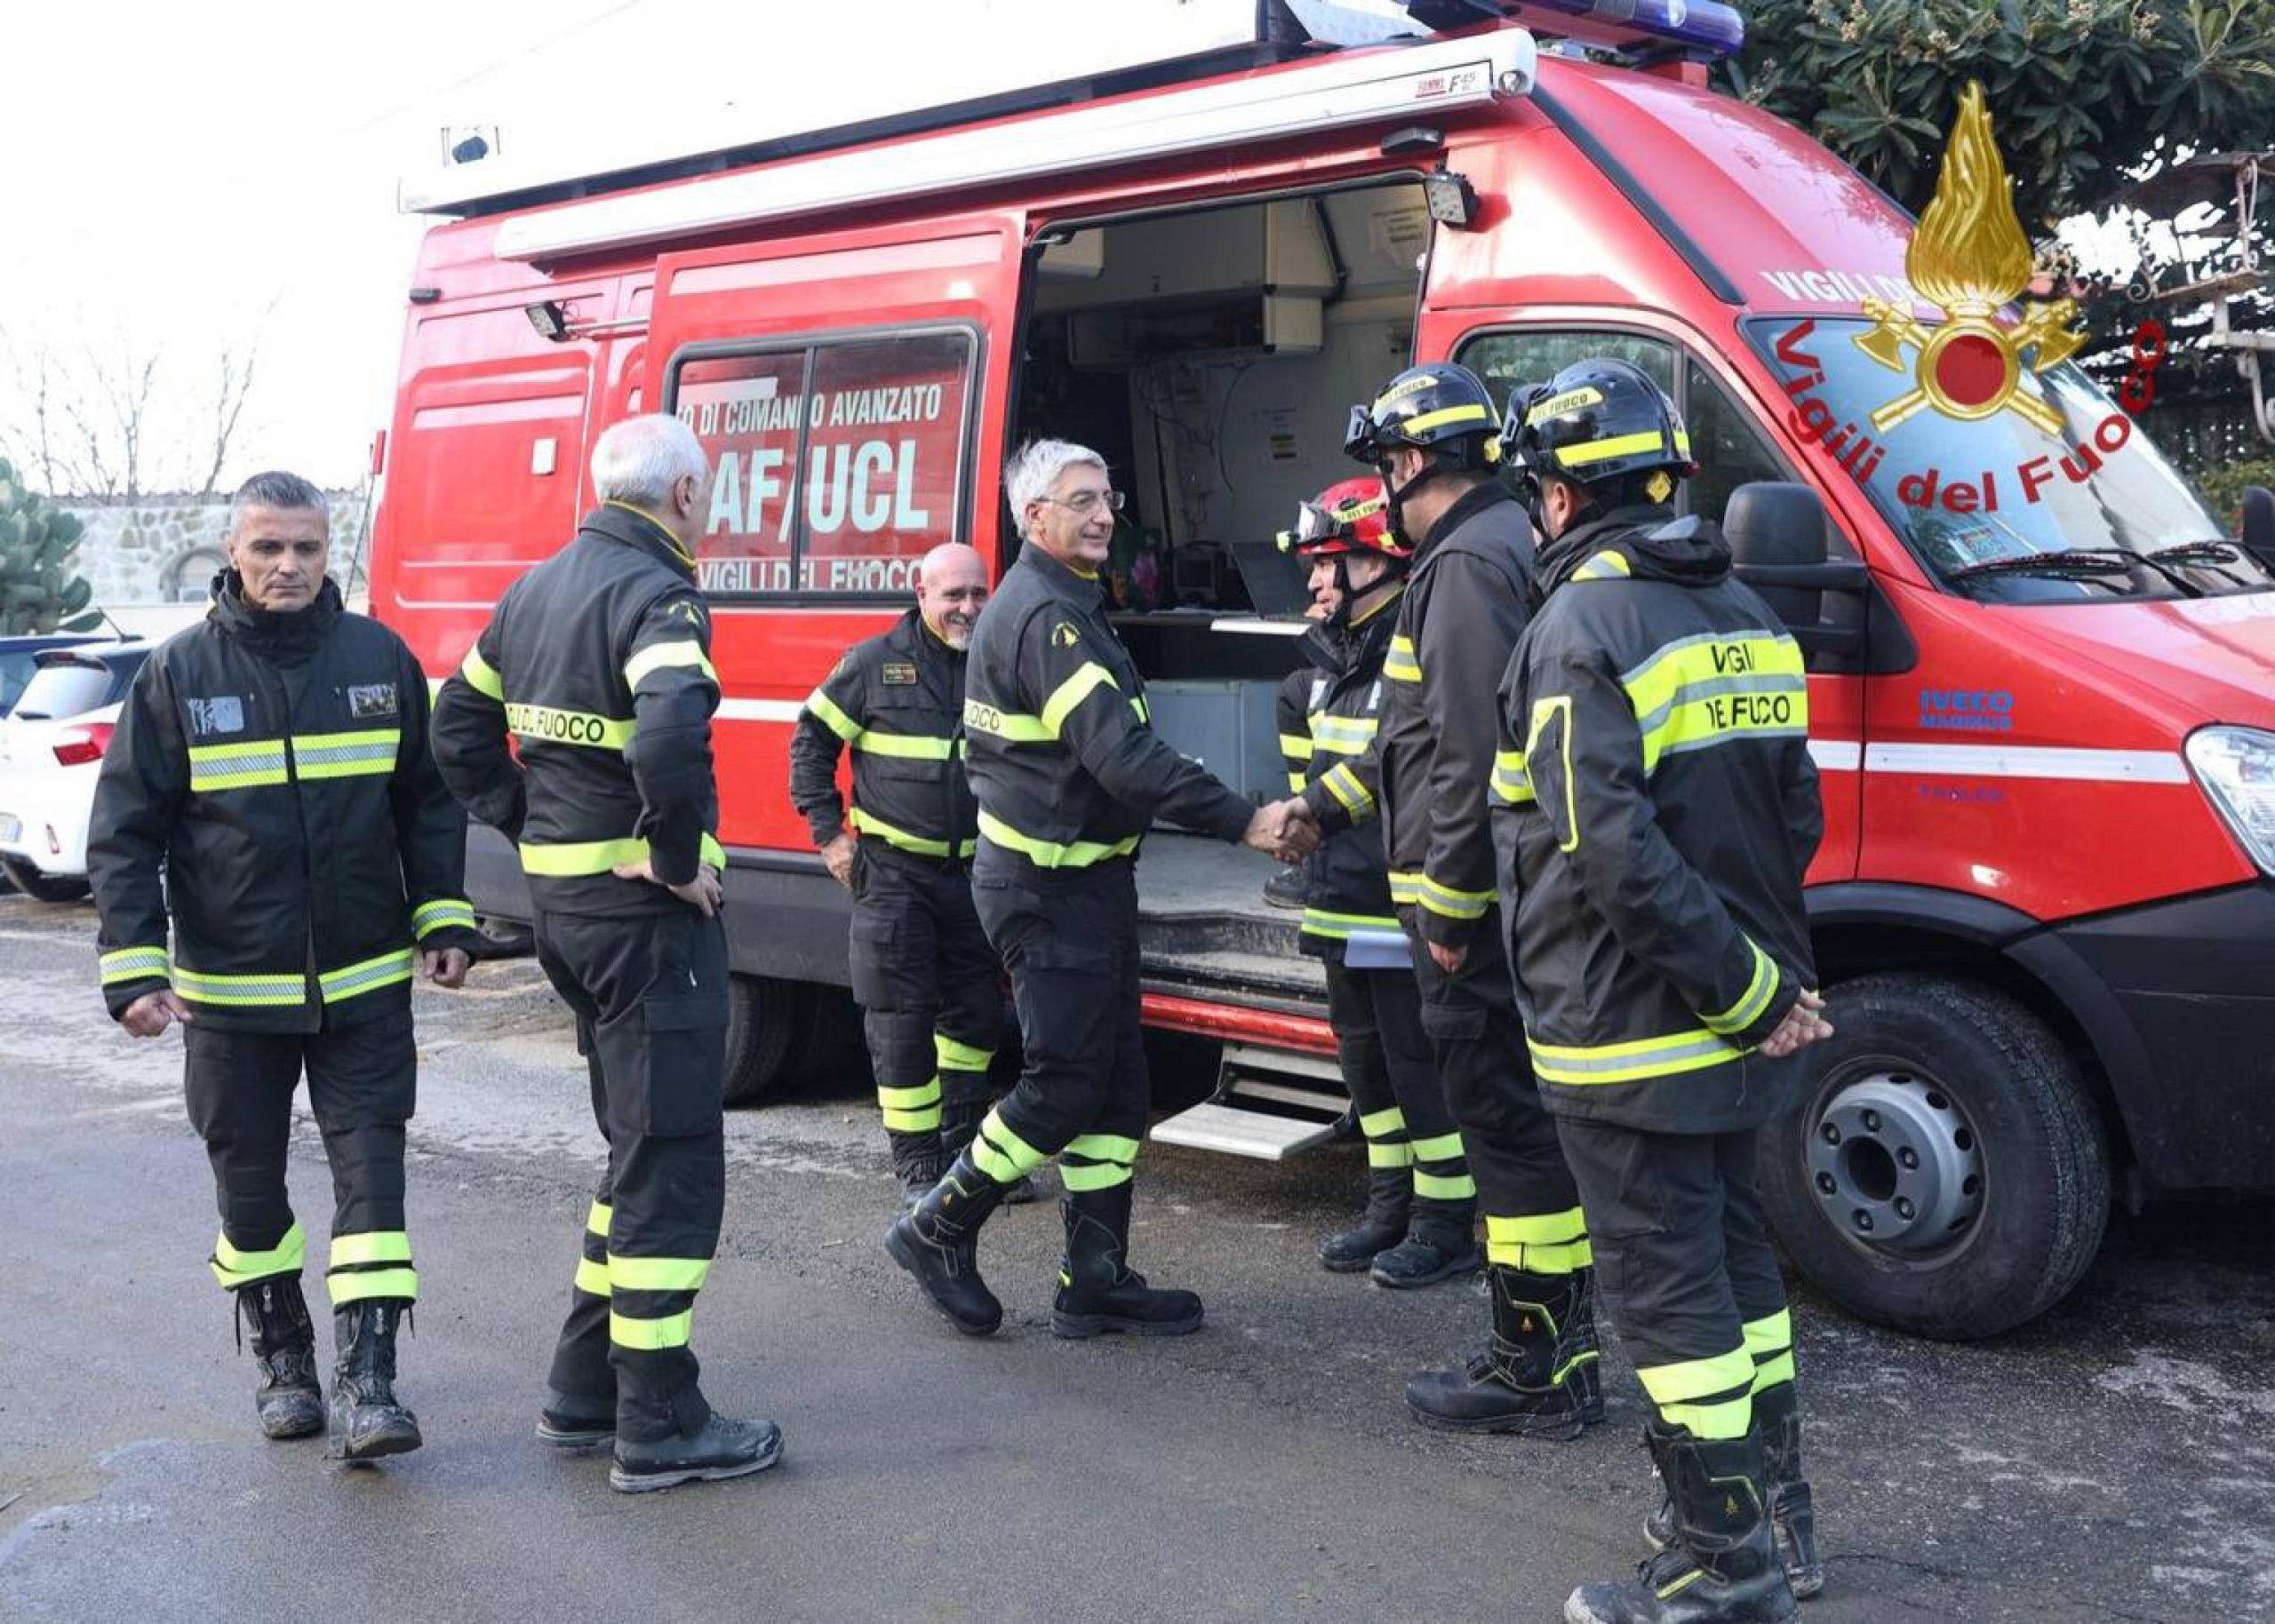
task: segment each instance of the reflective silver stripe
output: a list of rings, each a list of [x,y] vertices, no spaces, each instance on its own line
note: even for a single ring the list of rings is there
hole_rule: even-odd
[[[1687,684],[1674,689],[1667,700],[1637,720],[1638,732],[1647,736],[1663,725],[1677,707],[1688,703],[1729,694],[1746,693],[1807,693],[1807,681],[1804,675],[1773,672],[1755,672]],[[1719,738],[1690,741],[1691,744],[1720,742]],[[1798,725],[1790,730],[1798,733],[1804,730]],[[1686,746],[1680,744],[1669,748],[1676,752]]]
[[[412,951],[408,948],[342,968],[322,973],[318,979],[323,996],[327,1002],[337,1001],[396,982],[409,980],[412,972]]]

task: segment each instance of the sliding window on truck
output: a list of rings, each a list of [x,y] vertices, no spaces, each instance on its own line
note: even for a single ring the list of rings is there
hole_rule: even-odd
[[[673,364],[667,408],[694,429],[713,465],[706,524],[696,552],[704,591],[720,598],[783,596],[906,596],[923,553],[962,533],[961,514],[969,496],[976,336],[962,327],[748,345],[690,346]]]

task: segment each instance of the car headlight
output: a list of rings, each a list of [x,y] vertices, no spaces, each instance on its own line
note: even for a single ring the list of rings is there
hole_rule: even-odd
[[[2184,752],[2197,781],[2248,854],[2263,872],[2275,876],[2275,733],[2239,727],[2216,726],[2201,728],[2188,738]]]

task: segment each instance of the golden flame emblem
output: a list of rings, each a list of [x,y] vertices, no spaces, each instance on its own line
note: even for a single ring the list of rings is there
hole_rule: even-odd
[[[1852,340],[1870,358],[1894,371],[1911,371],[1915,387],[1874,410],[1871,421],[1884,433],[1928,406],[1952,418],[1972,422],[2010,409],[2050,435],[2061,433],[2064,419],[2049,402],[2021,389],[2022,377],[2066,360],[2085,343],[2085,335],[2071,327],[2078,310],[2072,299],[2026,303],[2024,318],[2010,328],[1995,320],[1995,312],[2027,288],[2032,270],[2032,251],[2014,208],[2010,181],[1996,145],[1980,82],[1970,83],[1961,100],[1933,196],[1909,243],[1904,267],[1915,290],[1947,312],[1947,322],[1931,330],[1905,310],[1870,297],[1861,306],[1876,325]],[[1908,344],[1917,355],[1908,366],[1904,351]]]

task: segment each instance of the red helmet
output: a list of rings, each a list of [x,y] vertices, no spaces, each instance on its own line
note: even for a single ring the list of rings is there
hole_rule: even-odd
[[[1341,481],[1322,490],[1314,501],[1300,503],[1296,528],[1278,534],[1280,549],[1305,558],[1371,552],[1396,561],[1412,558],[1415,547],[1390,528],[1387,516],[1388,504],[1380,482],[1376,478],[1360,477]]]

